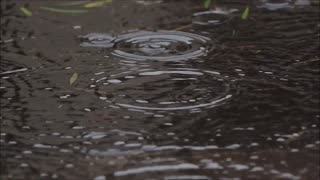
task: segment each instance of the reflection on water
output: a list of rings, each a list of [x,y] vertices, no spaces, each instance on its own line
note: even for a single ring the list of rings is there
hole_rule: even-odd
[[[129,0],[125,3],[117,1],[86,14],[76,15],[56,14],[36,10],[41,6],[57,6],[54,1],[31,1],[25,6],[34,12],[32,17],[23,17],[18,8],[24,5],[22,1],[1,1],[1,64],[0,81],[1,107],[0,111],[1,127],[0,140],[2,165],[0,179],[71,179],[99,180],[128,179],[136,180],[147,179],[162,180],[255,179],[317,179],[319,172],[319,96],[318,17],[319,9],[314,1],[260,1],[251,6],[249,18],[245,21],[240,20],[242,9],[247,5],[242,1],[223,1],[212,10],[204,10],[198,1],[143,1]],[[69,85],[69,79],[75,71],[80,75],[73,85]],[[175,31],[182,26],[185,32]],[[165,29],[173,31],[162,31],[158,29]],[[81,29],[73,28],[81,25]]]

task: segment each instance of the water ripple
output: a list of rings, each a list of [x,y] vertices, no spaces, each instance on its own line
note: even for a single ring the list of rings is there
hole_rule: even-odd
[[[188,68],[169,68],[164,70],[142,69],[138,72],[128,72],[125,74],[121,74],[115,77],[111,75],[109,77],[101,78],[97,85],[100,92],[111,92],[113,95],[113,99],[108,99],[106,101],[115,103],[116,107],[123,107],[132,110],[147,110],[164,111],[187,110],[198,110],[207,107],[207,108],[214,107],[221,104],[232,97],[230,90],[231,82],[218,72],[212,71],[204,71]]]
[[[100,33],[91,33],[80,37],[82,42],[81,43],[80,45],[84,47],[96,47],[105,48],[109,48],[113,47],[113,40],[115,39],[112,35],[108,34]]]
[[[228,9],[218,8],[218,7],[213,10],[206,11],[194,13],[193,15],[193,19],[192,23],[196,25],[209,26],[217,26],[225,23],[230,20],[232,16],[231,17],[232,13],[239,11],[236,9]]]
[[[211,47],[209,38],[195,34],[188,33],[184,32],[174,31],[159,31],[155,32],[143,31],[139,31],[139,32],[121,35],[115,41],[114,52],[112,52],[113,55],[124,59],[137,60],[145,60],[168,61],[176,61],[181,60],[194,59],[198,57],[203,56],[207,54]]]

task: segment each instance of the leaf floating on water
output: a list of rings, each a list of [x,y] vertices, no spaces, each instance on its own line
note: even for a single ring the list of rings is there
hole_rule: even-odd
[[[83,6],[86,8],[93,8],[100,7],[108,3],[110,3],[113,1],[111,0],[100,0],[100,1],[88,3]]]
[[[249,14],[249,6],[247,6],[243,12],[241,18],[241,19],[246,20],[248,18]]]
[[[72,85],[78,78],[78,74],[76,73],[74,73],[71,77],[69,81],[70,85]]]
[[[74,9],[70,10],[72,9],[62,9],[47,7],[40,7],[40,9],[46,10],[48,11],[60,13],[75,14],[85,13],[89,12],[86,10]]]
[[[24,7],[20,7],[20,10],[27,16],[32,16],[32,12],[26,8]]]
[[[210,4],[211,4],[211,0],[205,0],[204,2],[204,6],[205,8],[209,8]]]

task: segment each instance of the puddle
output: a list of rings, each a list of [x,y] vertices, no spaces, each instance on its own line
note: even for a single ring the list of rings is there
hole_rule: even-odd
[[[241,15],[247,4],[242,1],[219,1],[211,5],[209,9],[203,8],[203,2],[191,0],[179,1],[164,0],[158,1],[142,0],[115,1],[92,8],[85,8],[86,1],[65,3],[53,1],[33,1],[3,0],[1,4],[1,49],[0,84],[1,104],[0,115],[1,127],[0,140],[2,165],[0,179],[54,179],[117,180],[126,179],[139,180],[144,179],[163,180],[266,179],[317,179],[319,174],[319,93],[318,18],[319,10],[317,2],[297,0],[279,1],[264,0],[251,3],[247,20],[241,20]],[[86,10],[87,13],[75,14],[47,11],[40,7]],[[30,10],[33,16],[26,16],[19,9],[23,6]],[[70,85],[70,79],[76,72],[78,77]]]

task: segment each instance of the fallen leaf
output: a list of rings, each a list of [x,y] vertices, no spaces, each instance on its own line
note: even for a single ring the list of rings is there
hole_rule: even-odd
[[[32,12],[26,8],[24,7],[20,7],[20,10],[27,16],[32,16]]]
[[[78,74],[76,73],[74,73],[71,77],[69,81],[70,85],[72,85],[77,79],[78,78]]]

